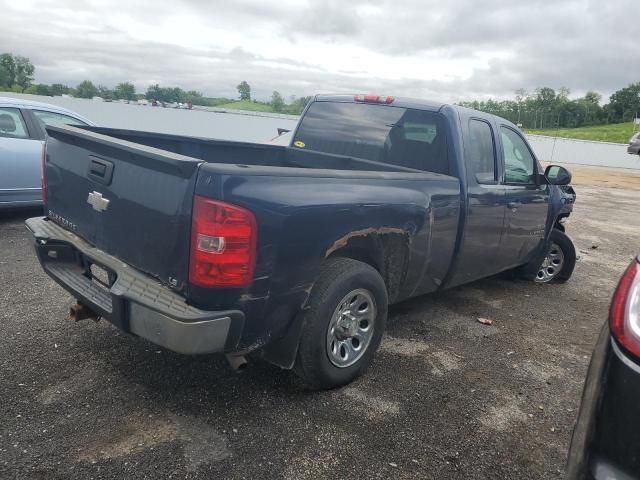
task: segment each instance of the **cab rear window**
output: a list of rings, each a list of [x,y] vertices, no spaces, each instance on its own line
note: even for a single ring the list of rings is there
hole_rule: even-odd
[[[310,106],[302,120],[293,142],[293,147],[353,157],[425,171],[444,174],[450,174],[447,152],[445,123],[441,113],[383,105],[355,103],[315,102]]]

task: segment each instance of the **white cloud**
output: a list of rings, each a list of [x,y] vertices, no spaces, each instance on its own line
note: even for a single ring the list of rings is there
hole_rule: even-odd
[[[4,4],[0,40],[1,49],[29,57],[36,66],[36,81],[75,84],[86,78],[109,86],[121,81],[133,81],[142,92],[152,83],[198,90],[212,96],[236,96],[235,84],[247,79],[257,97],[268,98],[273,89],[287,95],[306,95],[318,92],[375,92],[452,101],[489,96],[510,96],[515,89],[565,85],[578,93],[593,89],[606,94],[640,79],[636,33],[628,21],[637,9],[634,1],[600,2],[588,0],[531,0],[522,3],[509,0],[472,0],[449,2],[422,0],[363,2],[357,0],[347,3],[333,0],[264,2],[259,0],[220,1],[188,0],[170,2],[62,1],[29,2],[24,1]]]

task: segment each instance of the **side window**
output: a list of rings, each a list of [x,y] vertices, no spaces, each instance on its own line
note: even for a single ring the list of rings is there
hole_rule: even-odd
[[[8,108],[0,107],[0,137],[9,138],[29,138],[29,134],[20,110],[16,108]]]
[[[36,110],[32,110],[35,117],[45,126],[52,125],[52,126],[69,125],[87,125],[86,123],[80,120],[70,116],[58,113],[47,111]]]
[[[524,184],[535,184],[533,176],[535,172],[534,165],[535,160],[521,136],[511,129],[503,126],[501,128],[501,136],[504,154],[505,170],[505,183]]]
[[[478,184],[490,184],[496,182],[495,156],[495,147],[493,135],[491,127],[487,122],[479,120],[471,119],[469,125],[470,136],[469,141],[469,149],[467,161],[467,168],[475,177]]]

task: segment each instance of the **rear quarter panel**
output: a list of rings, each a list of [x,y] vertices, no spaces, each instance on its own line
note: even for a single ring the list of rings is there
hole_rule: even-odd
[[[275,336],[284,331],[304,305],[324,260],[355,237],[371,235],[399,234],[406,238],[408,261],[397,299],[410,297],[418,288],[423,292],[435,290],[447,273],[453,254],[457,232],[460,192],[458,178],[434,174],[362,172],[285,168],[261,175],[260,168],[212,165],[202,165],[196,187],[196,194],[220,199],[250,209],[256,216],[258,227],[258,249],[255,280],[248,292],[226,292],[237,297],[228,297],[222,301],[244,304],[245,313],[250,303],[243,339],[244,347],[267,343],[270,335]],[[204,308],[221,301],[220,294],[204,290],[192,290],[191,300]]]

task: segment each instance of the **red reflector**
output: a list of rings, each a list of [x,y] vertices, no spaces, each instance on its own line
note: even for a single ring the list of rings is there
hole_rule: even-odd
[[[394,96],[386,96],[370,95],[358,94],[354,96],[354,101],[359,102],[368,103],[387,104],[391,104],[394,100]]]
[[[257,231],[255,217],[250,211],[233,205],[199,196],[195,196],[193,205],[189,278],[190,283],[204,287],[223,287],[244,288],[252,282],[255,265]]]
[[[43,143],[42,149],[41,160],[41,193],[43,202],[46,203],[46,147],[46,143]]]
[[[614,294],[610,310],[609,323],[611,332],[615,339],[630,353],[640,358],[640,265],[635,259],[634,262],[627,268],[620,281]]]

